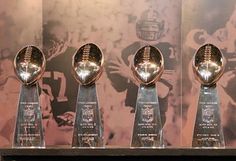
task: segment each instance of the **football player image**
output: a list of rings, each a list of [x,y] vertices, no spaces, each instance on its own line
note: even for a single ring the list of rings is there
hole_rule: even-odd
[[[183,87],[183,98],[182,105],[183,111],[188,111],[183,113],[183,146],[191,146],[192,137],[194,121],[196,116],[196,107],[198,99],[195,94],[199,92],[199,82],[195,78],[192,71],[192,63],[191,59],[196,50],[202,45],[206,43],[210,42],[214,44],[219,47],[226,60],[225,68],[224,72],[222,76],[217,83],[217,85],[220,103],[220,110],[222,118],[222,123],[224,135],[224,138],[226,146],[236,146],[235,118],[236,110],[236,96],[234,91],[235,87],[236,71],[235,72],[236,66],[235,67],[236,55],[235,35],[236,27],[236,8],[235,1],[229,1],[226,3],[219,0],[214,1],[214,11],[209,12],[208,7],[211,6],[213,1],[203,1],[193,2],[198,4],[201,12],[193,13],[193,19],[187,24],[192,24],[191,29],[186,32],[185,41],[183,41],[184,51],[185,54],[183,58],[183,62],[184,66],[190,65],[188,68],[183,68],[183,82],[186,84]],[[196,21],[198,17],[202,17],[207,11],[208,14],[212,14],[212,17],[205,17],[200,21]],[[221,12],[223,8],[227,8],[229,12]],[[217,23],[211,26],[217,17],[218,20]],[[193,3],[192,5],[187,7],[196,7]],[[202,8],[203,5],[206,8]]]
[[[160,79],[157,83],[158,95],[160,105],[162,124],[163,126],[165,122],[165,113],[168,107],[168,99],[170,95],[174,95],[171,92],[173,88],[173,74],[175,73],[176,59],[176,55],[175,46],[167,42],[163,42],[162,39],[165,35],[168,27],[166,22],[160,15],[157,11],[152,8],[148,8],[150,9],[144,11],[141,15],[140,19],[136,23],[136,35],[140,41],[135,42],[129,45],[122,50],[121,57],[116,57],[116,60],[111,60],[107,68],[107,74],[109,79],[111,79],[112,86],[119,92],[123,92],[126,91],[125,104],[126,107],[130,107],[130,112],[134,113],[135,109],[138,90],[139,83],[134,79],[133,74],[131,70],[131,63],[134,55],[137,50],[147,44],[151,45],[159,49],[162,53],[165,61],[164,66],[164,72]]]
[[[78,89],[78,84],[74,79],[71,74],[71,65],[72,57],[76,50],[76,49],[69,46],[70,37],[64,26],[58,21],[48,21],[43,27],[43,42],[44,48],[43,50],[46,56],[47,61],[46,68],[41,85],[41,87],[43,90],[41,95],[42,101],[42,108],[44,123],[45,128],[46,144],[51,145],[58,145],[70,144],[73,130],[74,119],[75,115],[74,111],[76,102],[76,98]]]

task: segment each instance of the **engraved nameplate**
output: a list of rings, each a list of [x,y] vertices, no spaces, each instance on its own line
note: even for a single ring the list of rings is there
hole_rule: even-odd
[[[216,86],[207,87],[205,86],[201,86],[200,94],[199,98],[197,114],[195,124],[193,139],[192,146],[195,147],[225,147],[223,132],[221,125],[220,111],[219,104],[219,100],[218,98]]]
[[[141,85],[139,89],[138,96],[136,104],[135,120],[133,130],[133,134],[131,146],[134,147],[162,147],[163,145],[162,132],[162,127],[160,113],[159,104],[156,90],[155,85],[149,86],[143,86]]]
[[[24,147],[32,147],[38,148],[43,147],[45,146],[43,133],[42,120],[42,115],[40,109],[38,90],[37,84],[34,85],[30,86],[28,86],[22,85],[21,90],[19,103],[18,108],[18,113],[16,123],[13,147],[21,148]]]
[[[94,84],[90,86],[85,86],[81,85],[79,89],[76,108],[76,119],[74,129],[73,141],[72,146],[75,147],[103,147],[103,129],[101,121],[100,114],[97,97],[96,89],[96,85]]]

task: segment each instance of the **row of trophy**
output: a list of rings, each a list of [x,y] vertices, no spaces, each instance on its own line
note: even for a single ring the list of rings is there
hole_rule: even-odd
[[[164,147],[161,117],[157,91],[155,83],[161,76],[164,70],[164,61],[161,51],[151,45],[146,45],[138,50],[135,54],[132,64],[132,69],[134,76],[140,84],[137,97],[135,117],[132,136],[131,147],[154,148],[159,148]],[[103,127],[101,120],[95,81],[102,75],[104,58],[100,49],[94,43],[88,43],[79,48],[72,58],[72,68],[73,74],[79,85],[76,107],[76,114],[72,144],[73,148],[82,147],[104,147],[103,134]],[[216,89],[216,83],[223,74],[225,60],[222,54],[218,48],[211,44],[206,44],[199,49],[194,56],[193,61],[193,70],[195,75],[200,82],[201,86],[192,144],[195,147],[204,147],[208,148],[215,147],[224,147],[224,140],[221,125],[219,102]],[[16,74],[22,83],[18,106],[18,110],[14,138],[13,147],[18,148],[41,148],[45,147],[39,99],[37,80],[40,79],[45,69],[45,58],[42,52],[36,46],[27,46],[20,50],[17,54],[14,60],[14,65]]]

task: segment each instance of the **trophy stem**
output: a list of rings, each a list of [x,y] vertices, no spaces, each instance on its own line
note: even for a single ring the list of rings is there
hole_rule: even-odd
[[[18,107],[18,114],[17,114],[15,130],[14,136],[13,147],[18,148],[41,148],[45,147],[45,143],[44,139],[42,121],[42,115],[41,113],[39,99],[38,86],[39,85],[35,84],[31,86],[28,86],[22,85],[20,95]]]
[[[74,131],[72,145],[74,148],[79,147],[102,147],[104,146],[103,141],[103,127],[101,121],[101,117],[99,108],[95,83],[89,86],[80,85],[79,87],[77,100],[76,107],[76,118],[74,127]]]
[[[197,113],[194,130],[192,145],[194,147],[201,147],[210,148],[225,147],[223,132],[221,124],[220,112],[219,103],[219,98],[218,98],[216,85],[210,86],[206,86],[202,85],[200,90],[200,94],[199,96]]]
[[[138,147],[149,148],[162,147],[164,146],[163,141],[162,127],[160,111],[156,88],[155,84],[153,85],[148,86],[142,85],[140,85],[137,98],[136,107],[135,118],[133,130],[133,135],[131,145],[131,147]]]

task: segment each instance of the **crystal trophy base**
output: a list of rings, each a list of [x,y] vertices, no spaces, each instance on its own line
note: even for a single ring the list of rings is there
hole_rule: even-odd
[[[87,86],[80,85],[78,92],[78,96],[76,106],[76,118],[74,127],[74,131],[72,145],[73,148],[86,147],[104,147],[103,140],[103,129],[101,121],[100,113],[98,103],[96,88],[96,84],[91,84],[93,85]]]
[[[131,147],[150,148],[160,147],[164,147],[163,140],[162,130],[162,126],[160,112],[158,99],[157,95],[156,86],[154,85],[148,86],[140,85],[137,98],[136,107],[135,118],[133,130],[133,134],[132,138]]]
[[[13,145],[14,148],[44,148],[45,146],[43,131],[42,120],[42,116],[40,108],[39,99],[38,86],[39,85],[35,84],[31,86],[27,86],[23,85],[21,87],[20,97],[18,107],[18,112],[16,122],[14,138]]]
[[[212,148],[224,148],[225,146],[224,138],[221,123],[219,101],[217,93],[216,85],[211,86],[211,87],[201,85],[200,94],[198,104],[197,114],[195,124],[193,138],[192,145],[193,147]]]

